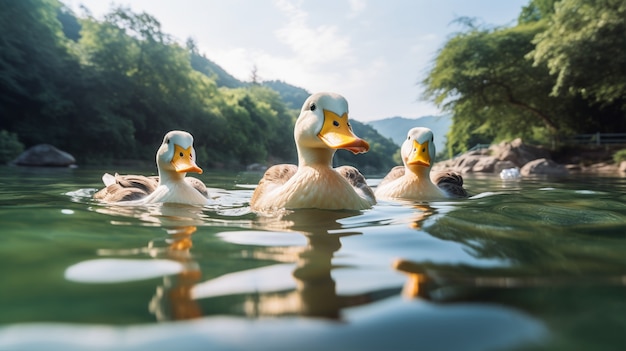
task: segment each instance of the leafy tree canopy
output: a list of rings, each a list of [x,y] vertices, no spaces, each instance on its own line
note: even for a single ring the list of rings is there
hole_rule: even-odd
[[[135,13],[124,7],[114,8],[101,20],[94,19],[88,12],[80,19],[57,0],[0,1],[0,73],[0,128],[3,142],[10,147],[11,154],[22,145],[27,147],[37,143],[50,143],[73,154],[82,163],[104,163],[125,160],[153,160],[155,150],[166,131],[174,129],[187,130],[195,136],[198,158],[203,167],[237,167],[252,163],[295,162],[296,157],[293,142],[293,126],[301,105],[309,94],[305,91],[281,82],[254,84],[238,81],[199,52],[193,40],[188,40],[183,47],[164,32],[158,20],[147,13]],[[387,155],[374,153],[366,159],[356,158],[352,164],[383,165]],[[384,138],[374,132],[369,141]]]
[[[568,0],[556,2],[554,15],[550,17],[546,30],[536,36],[532,42],[537,46],[529,54],[536,66],[547,65],[550,71],[557,79],[552,91],[553,96],[567,94],[573,96],[580,95],[585,99],[606,105],[618,102],[624,105],[626,94],[626,2],[622,0]]]
[[[626,95],[624,70],[626,66],[624,1],[544,0],[533,0],[523,9],[516,26],[492,28],[476,25],[474,20],[459,19],[465,26],[465,30],[451,37],[439,51],[428,75],[422,82],[425,88],[424,98],[432,101],[445,110],[453,113],[453,125],[448,136],[448,149],[452,153],[466,150],[476,143],[492,142],[519,136],[531,141],[549,144],[571,134],[626,130]],[[576,21],[575,16],[586,17]]]

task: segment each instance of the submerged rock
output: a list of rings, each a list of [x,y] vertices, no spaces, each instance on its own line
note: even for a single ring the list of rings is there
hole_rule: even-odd
[[[48,144],[38,144],[28,149],[18,156],[13,162],[14,164],[22,166],[60,167],[67,167],[75,164],[76,160],[72,155],[53,146]]]

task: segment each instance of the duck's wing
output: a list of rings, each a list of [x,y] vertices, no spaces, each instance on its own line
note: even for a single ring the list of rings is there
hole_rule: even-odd
[[[282,164],[278,165],[275,165],[266,170],[262,178],[259,182],[254,192],[250,201],[251,207],[263,196],[267,194],[273,189],[286,183],[289,179],[293,177],[297,171],[298,167],[292,164]]]
[[[209,197],[208,190],[205,184],[199,179],[194,177],[188,177],[190,176],[186,177],[185,176],[185,181],[204,196],[208,198]]]
[[[158,184],[158,177],[149,177],[137,175],[122,175],[116,174],[112,176],[106,173],[103,177],[103,181],[106,186],[94,194],[95,199],[111,202],[129,201],[141,199],[154,191]]]
[[[448,195],[451,197],[462,198],[469,196],[467,192],[463,187],[463,177],[459,173],[451,171],[443,171],[434,175],[432,179],[434,183]]]
[[[342,166],[335,169],[340,175],[347,179],[350,184],[356,189],[373,204],[377,203],[376,202],[374,193],[367,183],[365,178],[355,167],[347,166]]]
[[[405,167],[403,166],[397,166],[393,168],[389,171],[389,172],[381,181],[378,185],[379,187],[398,178],[402,177],[405,173]]]

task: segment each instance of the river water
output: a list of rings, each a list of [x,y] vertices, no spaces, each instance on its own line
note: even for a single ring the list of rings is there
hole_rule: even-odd
[[[90,198],[101,185],[100,176],[111,169],[55,169],[0,167],[0,267],[0,350],[168,350],[506,350],[622,350],[626,348],[626,178],[608,176],[524,179],[506,182],[496,177],[465,176],[466,188],[474,195],[469,199],[426,203],[382,202],[367,211],[297,211],[266,217],[251,212],[247,204],[261,173],[207,172],[199,176],[210,188],[215,203],[205,206],[157,205],[133,208],[101,205]],[[370,176],[368,180],[374,187],[381,177]],[[121,170],[148,173],[154,170]]]

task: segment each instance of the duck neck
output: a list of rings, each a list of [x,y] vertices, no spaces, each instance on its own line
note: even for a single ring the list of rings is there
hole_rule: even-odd
[[[430,176],[430,168],[420,167],[414,167],[410,169],[407,166],[407,170],[405,172],[405,176],[411,179],[422,182],[426,182],[431,183]]]
[[[334,149],[322,148],[303,148],[297,147],[298,157],[298,165],[308,167],[320,166],[325,167],[332,168],[332,162],[335,151]]]
[[[159,182],[160,184],[167,183],[174,183],[183,181],[186,175],[186,173],[180,173],[173,171],[166,171],[159,169]]]

